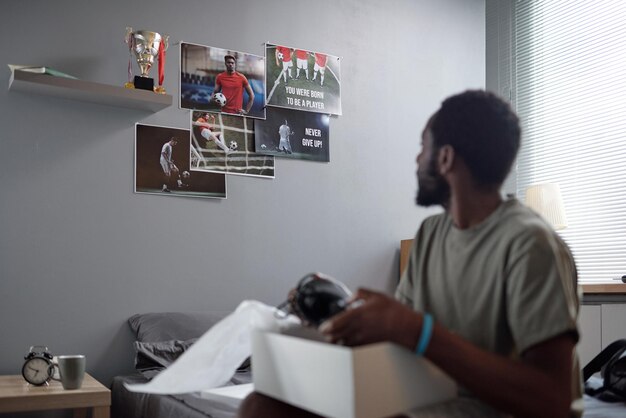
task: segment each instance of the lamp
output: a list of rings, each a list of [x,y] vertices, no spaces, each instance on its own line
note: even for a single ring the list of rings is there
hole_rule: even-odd
[[[555,230],[561,230],[567,228],[567,222],[562,198],[559,185],[555,183],[543,183],[530,186],[526,189],[525,200],[525,204],[538,213],[548,222],[552,225]]]

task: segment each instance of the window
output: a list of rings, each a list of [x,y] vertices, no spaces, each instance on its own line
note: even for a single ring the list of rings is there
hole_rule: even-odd
[[[523,141],[517,163],[516,180],[517,195],[523,198],[526,187],[534,183],[557,182],[561,188],[569,227],[559,232],[572,249],[578,268],[581,283],[612,282],[626,273],[626,1],[518,1],[514,3],[514,92],[513,103],[522,122]]]

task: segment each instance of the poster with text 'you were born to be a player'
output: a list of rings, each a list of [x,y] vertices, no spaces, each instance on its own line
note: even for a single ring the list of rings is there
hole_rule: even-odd
[[[304,111],[337,115],[341,115],[341,91],[340,58],[334,55],[281,45],[266,43],[266,101],[268,105]]]

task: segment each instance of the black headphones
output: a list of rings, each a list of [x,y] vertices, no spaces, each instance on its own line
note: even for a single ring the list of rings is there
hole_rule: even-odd
[[[277,306],[278,310],[296,315],[308,325],[318,326],[326,320],[342,311],[347,307],[352,294],[348,288],[342,283],[331,277],[320,273],[309,273],[302,278],[298,283],[297,287],[290,292],[287,300]]]

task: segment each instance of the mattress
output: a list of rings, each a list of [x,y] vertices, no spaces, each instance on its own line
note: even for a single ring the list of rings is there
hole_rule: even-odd
[[[138,373],[131,375],[113,377],[111,389],[112,403],[111,416],[117,418],[208,418],[235,418],[238,406],[231,401],[223,401],[216,399],[209,400],[202,397],[199,392],[180,395],[159,395],[131,392],[124,387],[124,383],[134,384],[139,383],[145,383],[149,380]],[[236,373],[231,380],[229,385],[250,383],[252,381],[250,371]]]

